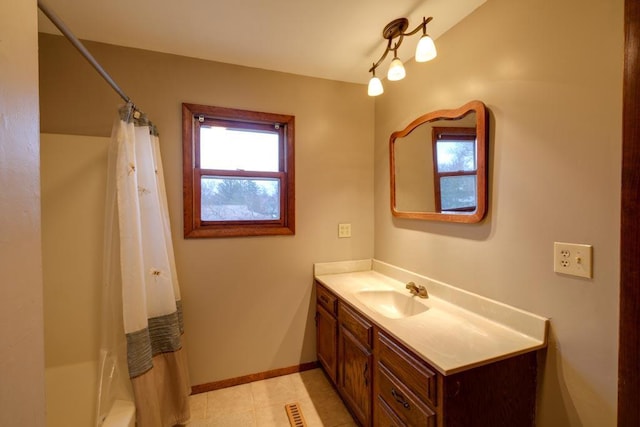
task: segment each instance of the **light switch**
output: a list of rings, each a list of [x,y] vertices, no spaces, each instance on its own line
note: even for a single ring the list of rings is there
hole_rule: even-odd
[[[339,224],[338,237],[341,238],[350,238],[351,236],[351,224],[345,223],[341,224]]]

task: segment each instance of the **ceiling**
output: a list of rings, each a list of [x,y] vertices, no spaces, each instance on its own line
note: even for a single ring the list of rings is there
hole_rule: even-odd
[[[58,15],[77,38],[258,68],[355,83],[366,83],[369,78],[368,69],[383,53],[386,43],[382,37],[382,30],[386,24],[398,17],[408,17],[410,30],[419,25],[423,16],[433,16],[433,21],[428,26],[428,33],[435,39],[441,35],[487,0],[247,0],[188,0],[174,1],[142,0],[41,0]],[[418,36],[405,40],[397,55],[405,62],[412,57]],[[60,34],[53,24],[39,11],[39,32]]]

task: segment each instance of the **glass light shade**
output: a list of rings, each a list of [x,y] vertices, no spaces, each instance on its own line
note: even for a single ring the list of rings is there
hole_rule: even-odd
[[[416,62],[426,62],[434,59],[437,55],[436,47],[432,39],[427,35],[423,35],[420,39],[416,48],[415,59]]]
[[[381,95],[384,91],[381,81],[378,77],[374,76],[370,79],[368,86],[368,95],[371,96],[376,96]]]
[[[392,81],[396,81],[401,80],[406,76],[405,70],[401,60],[396,57],[392,61],[389,68],[387,76],[388,80]]]

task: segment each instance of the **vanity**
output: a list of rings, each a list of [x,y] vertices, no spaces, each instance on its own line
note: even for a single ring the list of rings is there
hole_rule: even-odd
[[[535,425],[535,417],[538,351],[546,346],[548,319],[506,305],[376,260],[314,264],[316,295],[317,358],[354,417],[361,426],[496,427],[522,427]],[[427,290],[428,298],[413,295],[406,286],[410,282]]]

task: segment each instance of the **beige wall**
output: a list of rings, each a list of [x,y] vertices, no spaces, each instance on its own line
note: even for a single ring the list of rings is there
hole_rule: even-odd
[[[108,143],[111,138],[52,134],[41,134],[40,143],[41,164],[40,169],[42,200],[42,239],[44,294],[46,409],[46,423],[48,427],[61,427],[88,426],[95,422],[95,410],[100,332],[100,309],[101,297],[104,211]]]
[[[549,348],[543,359],[537,425],[543,427],[568,426],[614,426],[616,418],[618,293],[623,31],[623,1],[491,0],[438,40],[439,57],[431,63],[407,65],[407,79],[398,83],[386,83],[385,94],[376,100],[375,135],[375,257],[480,294],[552,318]],[[479,225],[448,224],[391,218],[389,209],[388,134],[403,127],[414,117],[436,109],[457,107],[474,98],[484,101],[491,112],[489,217]],[[594,279],[586,280],[553,273],[552,248],[554,240],[594,245]]]
[[[373,256],[373,100],[367,97],[363,86],[228,65],[145,51],[87,42],[87,47],[129,95],[159,127],[177,263],[183,299],[188,355],[193,384],[198,384],[315,361],[315,330],[312,300],[312,262],[365,258]],[[184,240],[182,236],[181,102],[198,103],[296,115],[296,236]],[[64,39],[58,36],[40,35],[42,132],[107,136],[120,100]],[[62,301],[63,294],[47,294],[47,366],[82,362],[90,348],[88,342],[67,342],[68,347],[60,348],[50,337],[61,335],[73,319],[89,321],[96,316],[73,300],[85,293],[67,292],[72,301]],[[70,153],[67,160],[52,160],[63,169],[67,162],[76,163],[75,170],[87,161],[86,153]],[[70,240],[61,251],[74,255],[76,263],[93,262],[87,253],[79,253]],[[338,223],[351,222],[353,238],[337,239]],[[65,305],[76,308],[66,316],[56,319],[53,314]],[[45,246],[45,260],[60,257],[47,252],[49,246]],[[47,275],[44,283],[53,285],[57,277]],[[94,206],[88,206],[83,215],[94,213]],[[79,332],[92,341],[89,333],[80,327]],[[68,283],[68,289],[86,285]],[[53,171],[60,176],[73,172]],[[46,150],[45,155],[60,156]]]
[[[12,0],[0,2],[0,280],[2,292],[0,314],[0,425],[33,426],[44,426],[45,421],[43,321],[42,323],[42,274],[40,240],[40,215],[38,105],[37,13],[35,1]]]
[[[100,332],[99,328],[102,274],[104,214],[108,144],[111,138],[50,134],[41,134],[42,243],[44,282],[44,308],[46,363],[47,368],[95,361],[99,349]]]

